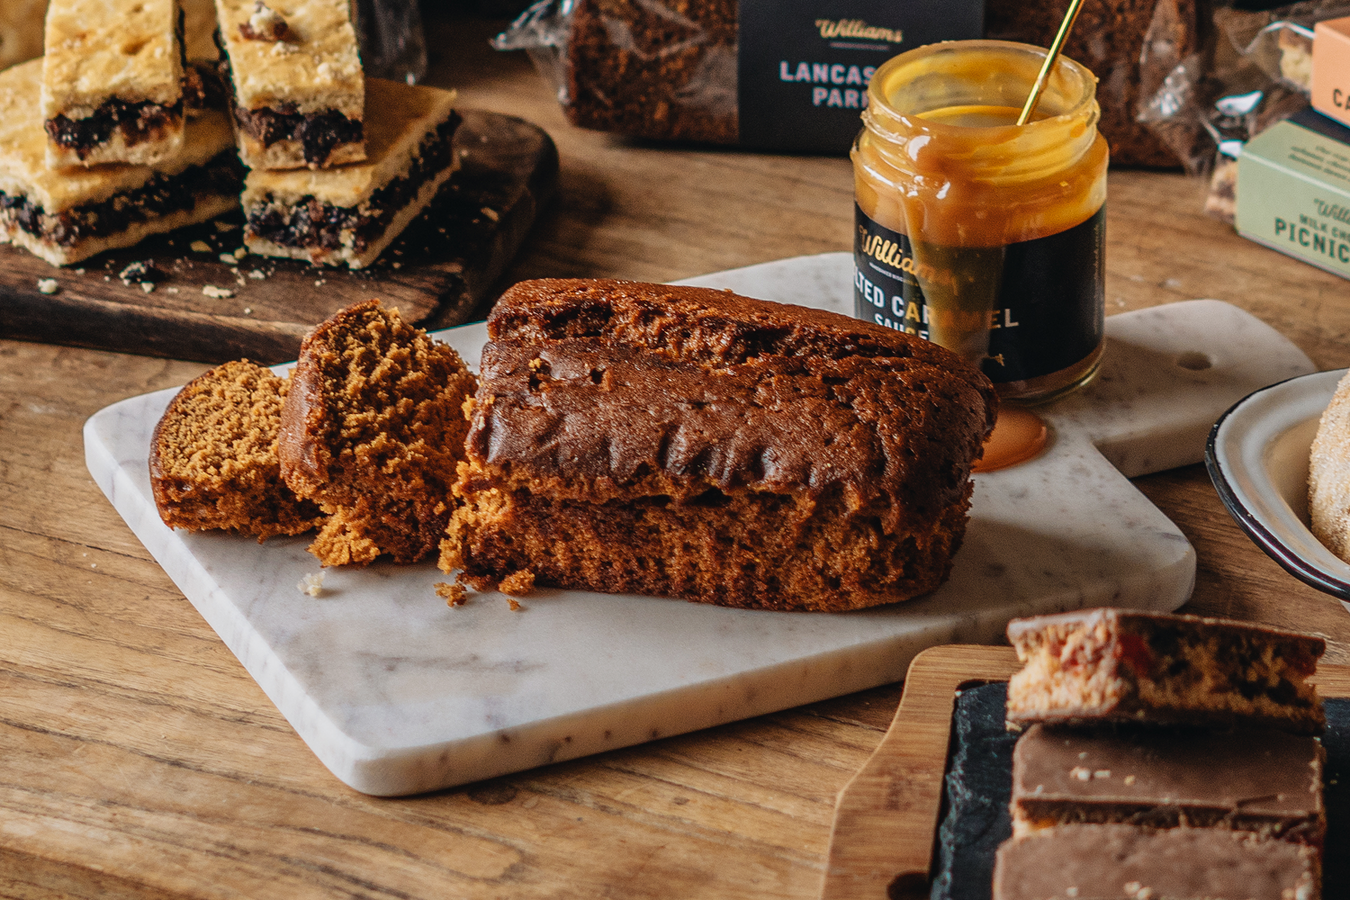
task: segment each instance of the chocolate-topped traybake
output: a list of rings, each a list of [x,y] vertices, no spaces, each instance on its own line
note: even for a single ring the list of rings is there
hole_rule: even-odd
[[[840,611],[903,601],[934,590],[946,579],[966,528],[971,492],[970,468],[995,420],[997,400],[987,377],[935,343],[841,315],[701,288],[589,279],[543,279],[515,284],[493,306],[457,494],[464,501],[452,518],[439,564],[479,588],[530,575],[541,585],[608,592],[650,594],[743,608]]]
[[[369,265],[431,200],[458,165],[452,139],[460,120],[453,107],[455,94],[451,91],[372,78],[366,81],[369,104],[367,159],[363,162],[325,170],[249,171],[241,200],[246,218],[245,244],[252,253],[310,260],[314,264],[345,264],[354,269]]]
[[[1178,828],[1155,830],[1122,824],[1062,826],[1005,842],[998,850],[992,896],[994,900],[1313,900],[1320,896],[1320,867],[1317,847],[1266,838],[1244,832],[1207,828]]]
[[[182,83],[184,69],[179,8],[175,0],[51,0],[45,20],[45,52],[41,90],[41,112],[48,139],[46,161],[51,168],[119,162],[142,164],[160,163],[178,152],[184,138]]]
[[[55,265],[69,265],[106,249],[130,246],[149,235],[208,220],[237,206],[242,175],[225,113],[209,109],[186,123],[186,140],[175,154],[154,166],[113,164],[89,168],[48,169],[45,161],[46,139],[38,100],[43,64],[39,58],[0,72],[0,241],[21,246]]]
[[[241,159],[252,169],[322,168],[366,159],[364,78],[348,0],[216,0],[221,73],[230,90],[232,109]]]
[[[1260,723],[1298,733],[1320,733],[1326,719],[1311,678],[1326,645],[1321,638],[1242,622],[1195,616],[1103,608],[1011,621],[1006,634],[1025,666],[1009,680],[1007,718],[1013,727],[1039,722],[1092,724],[1107,721],[1206,724]]]
[[[1011,811],[1015,836],[1058,825],[1119,823],[1156,827],[1222,827],[1320,845],[1325,828],[1322,780],[1324,754],[1318,738],[1268,728],[1143,730],[1126,727],[1089,729],[1034,725],[1019,738],[1013,754]]]

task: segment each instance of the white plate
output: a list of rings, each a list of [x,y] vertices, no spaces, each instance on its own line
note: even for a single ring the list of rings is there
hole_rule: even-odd
[[[1265,552],[1298,579],[1338,598],[1350,611],[1350,565],[1333,555],[1309,530],[1308,482],[1310,449],[1321,417],[1346,369],[1312,373],[1268,386],[1239,401],[1215,423],[1206,448],[1206,465],[1220,497],[1237,522]]]

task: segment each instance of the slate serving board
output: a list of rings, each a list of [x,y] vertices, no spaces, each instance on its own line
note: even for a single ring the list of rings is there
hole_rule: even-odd
[[[242,214],[237,211],[211,222],[148,239],[134,247],[100,254],[74,266],[59,269],[20,249],[0,244],[0,337],[95,348],[216,363],[244,356],[268,365],[296,358],[302,336],[314,325],[351,303],[375,296],[400,309],[404,317],[426,327],[446,327],[468,321],[521,246],[540,209],[557,189],[558,155],[551,138],[540,127],[514,116],[468,109],[454,141],[462,165],[431,205],[369,268],[356,271],[251,255],[226,264],[220,256],[242,247]],[[162,276],[151,293],[118,277],[130,262],[149,261]],[[37,286],[43,279],[56,279],[58,292],[46,295]],[[207,285],[231,292],[229,297],[202,293]]]

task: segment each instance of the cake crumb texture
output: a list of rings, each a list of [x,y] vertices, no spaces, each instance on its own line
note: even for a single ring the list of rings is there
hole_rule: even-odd
[[[174,398],[154,430],[150,460],[151,483],[158,511],[166,525],[194,531],[217,529],[256,535],[260,541],[272,536],[299,534],[315,528],[324,517],[318,507],[295,496],[281,478],[277,443],[282,409],[289,381],[246,359],[220,365],[186,384]]]
[[[436,548],[451,512],[450,487],[468,427],[460,409],[476,382],[454,350],[401,319],[397,311],[370,300],[345,309],[314,329],[303,342],[282,420],[279,445],[283,479],[302,497],[314,500],[330,517],[309,550],[325,565],[367,564],[384,554],[401,563],[417,561]]]

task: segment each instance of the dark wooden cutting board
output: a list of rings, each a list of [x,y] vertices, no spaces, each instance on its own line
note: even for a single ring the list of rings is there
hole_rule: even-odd
[[[220,256],[242,248],[242,215],[237,211],[210,223],[151,238],[134,247],[100,254],[70,268],[56,268],[20,249],[0,244],[0,337],[212,362],[246,357],[268,365],[294,359],[306,330],[351,303],[376,296],[422,327],[448,327],[471,319],[520,247],[539,210],[557,188],[558,156],[551,138],[538,126],[513,116],[466,109],[455,140],[462,165],[428,209],[367,269],[354,271],[248,254],[228,264]],[[118,276],[134,262],[151,262],[159,279],[150,293]],[[56,293],[42,293],[39,282],[54,278]]]

